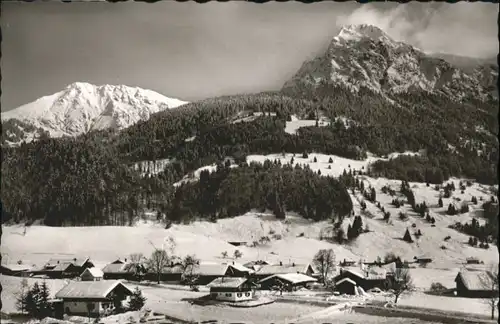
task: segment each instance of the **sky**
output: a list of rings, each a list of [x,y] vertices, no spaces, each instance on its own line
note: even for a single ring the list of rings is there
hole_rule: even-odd
[[[2,54],[0,65],[2,73],[1,90],[1,110],[6,111],[59,91],[74,82],[89,82],[95,84],[123,84],[153,90],[166,96],[191,101],[217,96],[279,89],[298,69],[304,61],[321,53],[344,24],[368,23],[378,26],[395,39],[407,42],[427,52],[438,52],[471,57],[489,58],[498,54],[498,29],[497,25],[498,5],[485,3],[393,3],[359,4],[355,2],[323,2],[311,4],[292,2],[257,4],[238,1],[224,3],[212,2],[206,3],[163,1],[152,4],[128,1],[124,3],[90,2],[63,3],[58,1],[25,3],[27,2],[2,2]]]

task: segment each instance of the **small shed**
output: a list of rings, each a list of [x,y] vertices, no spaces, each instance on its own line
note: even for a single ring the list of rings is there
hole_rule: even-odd
[[[268,290],[272,289],[274,287],[285,287],[285,290],[291,291],[300,287],[305,287],[308,283],[317,282],[317,279],[300,273],[288,273],[286,274],[278,274],[272,275],[259,281],[261,289]]]
[[[494,290],[491,284],[494,278],[494,276],[491,272],[487,271],[470,271],[465,269],[460,271],[457,275],[455,279],[457,295],[461,297],[478,298],[489,298],[499,294],[498,287]]]
[[[102,270],[98,268],[94,267],[90,268],[86,268],[80,276],[80,280],[83,281],[98,281],[103,279],[104,274]]]
[[[63,301],[64,313],[70,315],[91,316],[96,317],[103,313],[110,308],[115,308],[125,300],[127,296],[132,295],[132,291],[120,281],[116,280],[102,280],[100,281],[73,281],[64,287],[55,294],[55,298]]]
[[[210,296],[216,300],[237,302],[240,301],[247,301],[253,299],[253,285],[249,283],[248,279],[244,278],[228,277],[221,277],[214,280],[207,285],[210,289]]]
[[[355,295],[356,293],[356,286],[357,286],[356,282],[352,280],[349,278],[344,278],[335,283],[335,290],[341,293],[342,294]]]

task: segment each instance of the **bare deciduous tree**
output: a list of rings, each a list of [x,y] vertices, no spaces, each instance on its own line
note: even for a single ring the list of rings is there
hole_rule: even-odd
[[[491,311],[491,319],[494,319],[495,314],[495,310],[498,306],[499,298],[499,282],[498,265],[492,265],[489,270],[484,273],[480,277],[481,286],[487,291],[491,291],[490,297],[483,300],[489,307]]]
[[[313,264],[318,270],[321,274],[322,279],[324,286],[327,283],[329,274],[335,270],[335,255],[332,249],[320,249],[316,254],[313,259]]]
[[[388,288],[392,290],[395,298],[394,303],[396,304],[401,295],[411,293],[414,289],[413,281],[408,269],[404,268],[396,268],[396,271],[394,272],[394,276],[388,283]]]
[[[169,265],[171,258],[167,252],[167,251],[159,249],[156,249],[152,254],[150,258],[147,261],[147,265],[148,269],[157,275],[157,283],[159,284],[161,279],[161,275],[163,272]]]
[[[198,276],[195,274],[195,270],[199,267],[200,263],[200,260],[195,257],[195,255],[188,255],[182,260],[181,264],[182,268],[182,280],[186,283],[193,287],[196,280]]]

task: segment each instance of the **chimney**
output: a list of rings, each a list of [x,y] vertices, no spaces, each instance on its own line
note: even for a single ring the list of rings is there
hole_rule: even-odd
[[[57,264],[59,264],[59,260],[57,260]]]
[[[293,261],[292,266],[293,267],[295,267],[295,263]]]
[[[73,261],[76,262],[78,260],[75,258],[73,258]]]
[[[235,264],[233,260],[232,262],[233,266]]]
[[[127,262],[127,258],[125,258],[124,261]]]
[[[279,262],[280,266],[283,266],[282,261]]]
[[[171,261],[171,267],[174,267],[174,263],[175,262]]]

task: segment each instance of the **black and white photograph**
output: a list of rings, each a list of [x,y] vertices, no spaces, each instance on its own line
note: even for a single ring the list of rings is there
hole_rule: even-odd
[[[133,1],[9,1],[1,2],[1,249],[1,322],[39,324],[196,324],[387,324],[497,323],[499,314],[498,183],[499,142],[498,37],[498,2],[447,2],[263,1],[159,1],[152,3]]]

